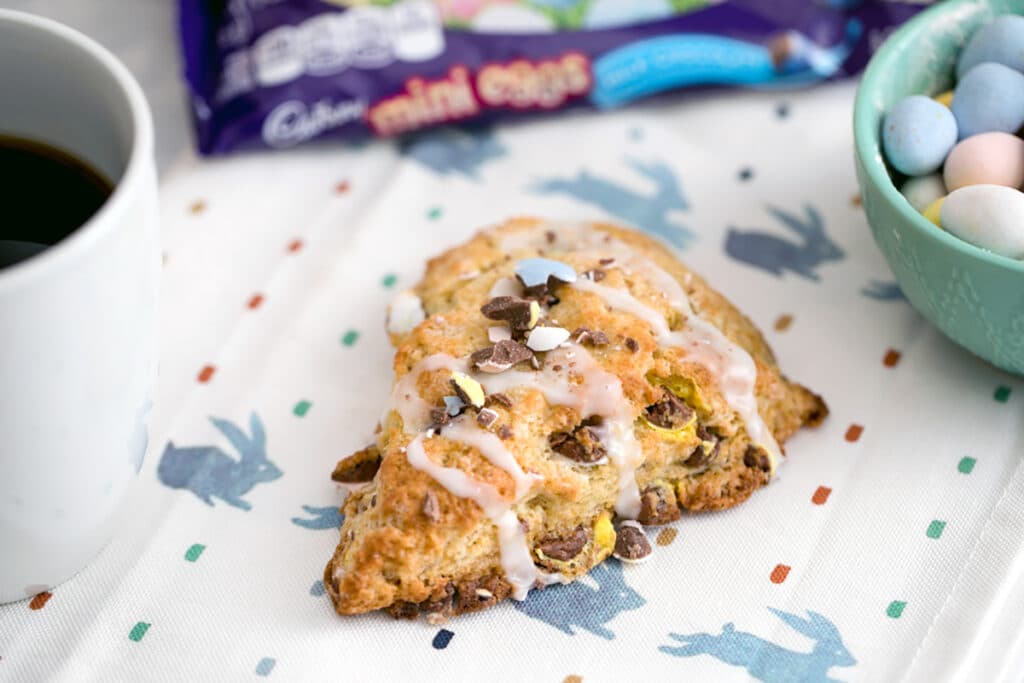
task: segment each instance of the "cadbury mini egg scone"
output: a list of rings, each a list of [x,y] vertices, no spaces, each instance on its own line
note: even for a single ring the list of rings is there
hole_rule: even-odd
[[[422,283],[395,300],[387,324],[396,349],[394,389],[382,417],[377,443],[339,462],[332,478],[355,489],[346,501],[340,543],[325,570],[324,584],[340,615],[383,609],[398,617],[426,613],[435,619],[488,607],[508,597],[524,600],[532,588],[573,580],[613,554],[626,561],[642,560],[652,551],[643,527],[671,523],[687,512],[733,507],[769,482],[782,456],[779,445],[802,426],[818,424],[828,412],[820,397],[782,376],[764,339],[750,321],[659,244],[637,232],[605,224],[568,225],[516,218],[430,260]]]

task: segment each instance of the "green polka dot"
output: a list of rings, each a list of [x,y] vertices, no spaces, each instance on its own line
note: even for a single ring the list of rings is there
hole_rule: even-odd
[[[341,343],[346,346],[350,347],[354,345],[358,339],[359,335],[358,331],[354,330],[349,330],[341,337]]]
[[[305,400],[301,400],[294,406],[293,411],[294,415],[298,417],[304,417],[312,406],[311,402]]]
[[[994,399],[998,402],[1003,403],[1007,402],[1011,393],[1011,388],[1002,384],[1001,386],[997,387],[994,393]]]
[[[936,539],[940,538],[946,525],[946,521],[936,520],[932,520],[927,529],[926,534],[929,538]]]
[[[886,612],[889,617],[895,619],[900,618],[906,605],[906,601],[892,601],[888,606]]]
[[[437,220],[442,216],[443,212],[441,208],[436,206],[429,209],[427,213],[427,218],[430,220]]]
[[[391,288],[397,283],[398,279],[397,275],[389,273],[382,278],[381,283],[385,288]]]
[[[971,457],[963,457],[958,464],[958,471],[964,474],[970,474],[973,470],[976,463],[976,459]]]
[[[137,622],[131,630],[128,637],[131,641],[138,642],[144,637],[151,625],[150,623],[144,622]]]
[[[201,555],[205,549],[205,545],[196,543],[188,548],[184,556],[185,560],[189,562],[195,562]]]

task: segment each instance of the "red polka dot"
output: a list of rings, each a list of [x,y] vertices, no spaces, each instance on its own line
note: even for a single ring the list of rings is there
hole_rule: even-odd
[[[811,502],[816,505],[822,505],[826,503],[832,491],[831,487],[819,486],[812,495]]]
[[[346,180],[342,180],[336,184],[334,189],[337,194],[344,194],[348,192],[350,188],[350,183]]]
[[[215,371],[215,367],[211,365],[206,365],[200,371],[197,378],[200,383],[207,383],[212,377]]]
[[[303,242],[299,239],[294,239],[288,246],[288,251],[293,253],[299,251],[303,246]]]
[[[791,567],[783,564],[778,564],[772,571],[770,577],[771,582],[777,584],[783,583],[787,578],[790,571]]]
[[[264,299],[262,295],[257,293],[253,295],[250,299],[247,304],[248,308],[256,310],[262,303]]]
[[[884,366],[889,367],[895,367],[899,362],[901,358],[901,353],[894,349],[889,349],[884,356],[883,361]]]
[[[856,424],[851,424],[846,431],[845,436],[846,441],[853,443],[859,440],[863,432],[863,426]]]

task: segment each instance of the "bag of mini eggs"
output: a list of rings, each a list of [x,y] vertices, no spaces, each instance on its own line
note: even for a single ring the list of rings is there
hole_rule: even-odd
[[[325,136],[355,139],[393,136],[445,123],[487,120],[581,106],[607,110],[659,93],[698,86],[797,87],[858,72],[891,28],[907,19],[927,3],[887,0],[460,0],[179,0],[181,39],[200,152],[212,155],[252,147],[282,148]]]

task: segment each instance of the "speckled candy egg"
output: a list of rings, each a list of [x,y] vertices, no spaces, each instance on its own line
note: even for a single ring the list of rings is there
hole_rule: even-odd
[[[925,176],[913,177],[907,180],[899,190],[915,210],[921,212],[934,202],[947,194],[946,187],[942,175],[938,173],[934,173]]]
[[[980,133],[996,131],[1015,133],[1024,123],[1024,74],[998,63],[987,62],[978,65],[969,70],[956,86],[951,106],[952,113],[955,117],[961,140]]]
[[[916,95],[905,98],[895,105],[885,117],[882,133],[883,149],[890,164],[900,172],[912,176],[928,174],[940,167],[945,158],[956,142],[957,136],[957,123],[949,109],[926,96]]]
[[[970,185],[983,184],[1000,185],[1019,189],[1024,182],[1024,140],[1008,133],[998,132],[991,132],[972,136],[958,143],[949,154],[945,163],[943,175],[946,188],[951,191]]]
[[[1024,258],[1024,193],[1012,188],[996,185],[971,185],[951,192],[941,206],[941,225],[947,231],[968,242],[996,253],[1016,259]]]
[[[1024,16],[1007,14],[999,17],[977,30],[970,39],[959,57],[957,68],[957,77],[962,77],[973,67],[986,62],[1000,63],[1019,72],[1024,72]]]

